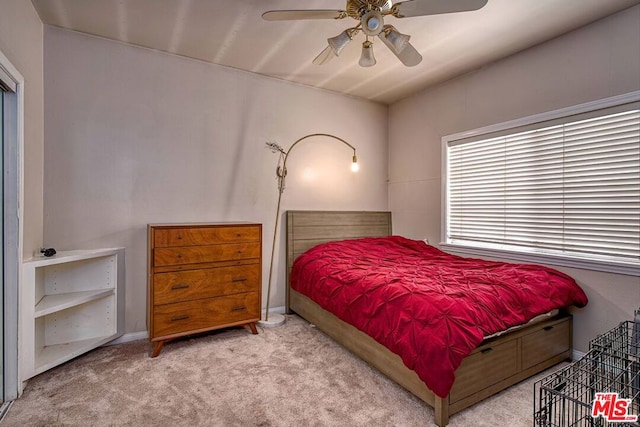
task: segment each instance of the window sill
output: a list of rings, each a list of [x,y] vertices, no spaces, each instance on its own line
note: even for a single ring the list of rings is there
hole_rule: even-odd
[[[440,243],[439,247],[445,251],[466,256],[487,257],[513,260],[519,262],[533,263],[574,268],[626,275],[633,276],[640,276],[640,265],[636,265],[617,261],[581,258],[558,255],[545,254],[521,252],[512,250],[474,247],[460,244],[444,243]]]

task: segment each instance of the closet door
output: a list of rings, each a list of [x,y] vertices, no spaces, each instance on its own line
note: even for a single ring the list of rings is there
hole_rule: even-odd
[[[2,213],[2,221],[0,221],[0,275],[2,282],[2,291],[0,295],[0,394],[1,401],[0,417],[7,408],[7,402],[17,398],[18,385],[18,274],[20,261],[19,250],[19,212],[18,208],[19,192],[19,167],[18,98],[23,99],[21,90],[13,77],[17,71],[11,74],[7,71],[13,69],[0,51],[0,148],[0,162],[2,169],[0,176],[0,205]]]
[[[1,242],[0,257],[0,265],[2,281],[2,292],[0,296],[0,378],[0,403],[4,402],[4,311],[4,292],[5,288],[4,271],[4,222],[2,220],[0,238]],[[0,151],[2,170],[0,174],[0,188],[4,188],[4,119],[4,91],[0,85],[0,147],[3,147]],[[4,196],[0,200],[0,207],[2,212],[4,212]]]

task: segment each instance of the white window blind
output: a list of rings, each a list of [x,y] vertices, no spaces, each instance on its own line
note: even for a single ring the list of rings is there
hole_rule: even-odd
[[[640,263],[640,109],[638,103],[528,126],[468,140],[450,141],[447,146],[447,243],[483,247],[611,259],[634,264]]]

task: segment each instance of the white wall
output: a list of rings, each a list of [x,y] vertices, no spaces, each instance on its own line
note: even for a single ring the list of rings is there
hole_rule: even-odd
[[[24,205],[22,210],[23,230],[23,253],[26,258],[30,257],[41,245],[43,229],[43,128],[44,124],[43,103],[44,96],[43,85],[43,26],[31,2],[20,0],[2,0],[0,17],[0,50],[20,73],[24,79],[24,149],[23,156],[24,168],[23,173]]]
[[[297,146],[289,157],[287,187],[283,200],[283,209],[387,209],[387,106],[197,61],[46,26],[45,31],[45,89],[44,245],[64,249],[122,246],[126,247],[126,333],[146,330],[147,270],[146,223],[159,222],[224,221],[255,221],[263,224],[263,306],[266,302],[266,284],[277,197],[275,171],[278,157],[265,147],[267,141],[276,141],[287,149],[296,139],[311,133],[330,133],[345,139],[357,148],[361,171],[354,175],[349,170],[352,154],[347,147],[332,139],[311,138]],[[278,268],[270,307],[284,306],[284,231],[279,236]]]
[[[441,234],[441,140],[443,136],[624,93],[640,89],[640,6],[636,6],[592,24],[458,78],[454,79],[394,104],[389,108],[389,206],[393,213],[395,232],[409,237],[426,238],[437,245]],[[574,337],[577,350],[586,351],[590,338],[632,317],[634,308],[640,307],[640,278],[572,269],[561,269],[571,274],[578,280],[590,297],[589,307],[575,313]]]

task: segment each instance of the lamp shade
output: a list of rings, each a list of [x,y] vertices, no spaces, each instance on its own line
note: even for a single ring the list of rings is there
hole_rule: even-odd
[[[338,35],[334,37],[327,39],[329,45],[331,49],[336,56],[339,56],[341,52],[345,47],[352,39],[353,33],[352,29],[347,29]]]
[[[389,25],[385,27],[385,33],[387,41],[390,43],[394,51],[398,54],[402,52],[409,42],[410,36],[398,32],[393,26]]]
[[[363,42],[361,57],[359,61],[359,65],[363,67],[370,67],[376,64],[376,62],[373,51],[373,44],[368,41]]]

